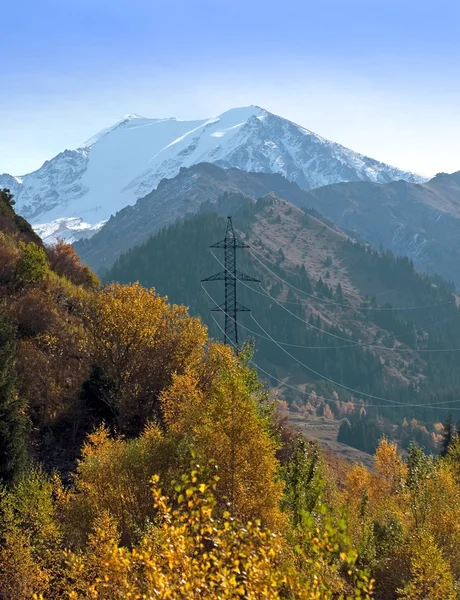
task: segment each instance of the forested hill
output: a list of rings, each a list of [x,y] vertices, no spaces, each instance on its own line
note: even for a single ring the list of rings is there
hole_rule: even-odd
[[[188,168],[181,168],[177,175],[169,179],[162,179],[156,189],[139,199],[134,206],[127,206],[111,217],[101,230],[90,239],[77,242],[75,248],[85,263],[100,273],[110,267],[118,256],[130,248],[147,240],[149,236],[159,231],[162,227],[172,223],[177,219],[199,211],[202,204],[213,202],[223,194],[239,194],[248,198],[258,198],[270,192],[274,192],[297,205],[302,203],[305,193],[299,186],[279,174],[247,172],[237,168],[224,169],[210,163],[200,163]]]
[[[419,274],[408,259],[395,257],[389,252],[381,253],[354,242],[348,236],[313,213],[309,214],[271,194],[256,202],[229,196],[221,198],[217,205],[218,215],[212,205],[204,206],[201,213],[176,223],[120,257],[105,277],[105,281],[140,282],[147,286],[154,286],[174,302],[187,304],[193,314],[199,314],[208,325],[213,336],[223,337],[211,316],[212,303],[201,287],[200,280],[223,269],[207,247],[224,237],[226,224],[224,216],[232,205],[236,211],[234,223],[242,238],[251,245],[252,251],[239,251],[238,267],[261,280],[263,287],[239,285],[239,301],[252,309],[252,316],[240,314],[240,334],[243,339],[252,338],[257,342],[255,361],[271,381],[290,402],[305,402],[310,389],[332,400],[334,391],[343,399],[353,398],[356,406],[367,405],[367,415],[383,415],[393,423],[414,417],[427,423],[444,420],[447,406],[455,410],[456,391],[460,383],[460,352],[430,352],[460,347],[460,321],[452,284]],[[223,285],[208,282],[204,287],[218,304],[222,302]],[[340,386],[363,392],[357,394]],[[219,250],[214,250],[215,255],[222,260]],[[282,343],[281,349],[270,338]],[[412,310],[393,310],[398,307]]]
[[[25,222],[15,215],[12,195],[0,190],[0,597],[4,600],[73,600],[143,598],[202,600],[348,598],[356,600],[457,599],[460,577],[459,550],[460,440],[451,421],[430,432],[439,436],[442,457],[435,457],[413,444],[405,454],[386,439],[380,439],[369,471],[361,464],[351,465],[304,438],[286,420],[286,405],[261,386],[247,351],[237,354],[208,338],[205,326],[182,306],[171,305],[157,293],[138,284],[102,286],[67,243],[44,249]],[[438,300],[451,297],[448,291],[416,277],[410,264],[370,253],[349,244],[345,235],[271,197],[252,205],[242,205],[239,219],[254,247],[266,260],[277,246],[277,273],[316,296],[307,310],[316,311],[311,324],[319,327],[336,315],[335,308],[320,309],[321,300],[336,300],[351,326],[355,309],[345,306],[359,298],[352,279],[368,272],[367,286],[383,285],[387,276],[414,283],[416,300]],[[203,214],[163,232],[146,245],[144,271],[154,260],[161,287],[174,280],[174,296],[201,270],[196,263],[205,245],[222,237],[225,221],[217,215]],[[370,443],[370,434],[379,435],[380,420],[371,420],[364,411],[338,397],[331,405],[313,394],[297,410],[322,412],[321,419],[331,422],[333,410],[346,413],[340,435],[353,443]],[[281,214],[304,242],[292,247],[309,249],[309,273],[278,250],[287,247]],[[259,318],[264,318],[278,336],[296,333],[276,318],[271,306],[247,297]],[[285,295],[287,291],[266,277],[263,281],[273,295]],[[389,365],[374,370],[374,386],[388,376]],[[307,309],[292,293],[289,306],[300,314]],[[185,253],[169,260],[164,252],[179,245]],[[367,360],[366,370],[379,363],[376,357],[361,355],[358,360]],[[325,284],[341,276],[347,289]],[[314,270],[325,271],[323,283],[318,286]],[[421,432],[411,421],[400,429]],[[361,336],[365,326],[354,316]],[[143,248],[131,252],[141,260]],[[300,343],[306,335],[298,325]],[[242,267],[252,270],[248,257]],[[296,380],[306,379],[299,368]],[[264,362],[277,359],[267,354]]]
[[[410,257],[418,269],[429,274],[438,273],[460,286],[460,278],[458,266],[460,257],[460,172],[450,174],[440,173],[427,183],[408,183],[404,181],[396,181],[379,185],[369,182],[353,182],[330,185],[306,192],[302,205],[316,208],[342,228],[356,232],[371,244],[391,249],[396,254]]]

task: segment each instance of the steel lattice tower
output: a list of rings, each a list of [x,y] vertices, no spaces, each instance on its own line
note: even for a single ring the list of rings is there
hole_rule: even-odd
[[[225,313],[224,343],[233,345],[237,350],[238,346],[237,312],[249,312],[250,310],[237,302],[237,281],[254,282],[259,283],[258,279],[247,275],[236,268],[236,252],[237,248],[249,248],[249,246],[237,238],[232,223],[232,217],[227,217],[227,223],[226,234],[224,239],[209,247],[212,248],[224,249],[224,270],[214,275],[202,280],[202,282],[215,281],[224,281],[225,291],[225,299],[224,304],[213,308],[212,311],[219,311]]]

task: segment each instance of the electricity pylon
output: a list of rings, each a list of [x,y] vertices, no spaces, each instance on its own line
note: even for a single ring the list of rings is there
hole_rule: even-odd
[[[214,275],[202,280],[202,282],[215,281],[224,281],[225,289],[225,299],[223,305],[218,305],[211,310],[216,311],[224,312],[225,316],[224,339],[224,344],[232,345],[238,350],[238,337],[237,312],[249,312],[250,310],[237,302],[237,281],[254,282],[259,283],[258,279],[247,275],[236,268],[236,252],[237,248],[250,248],[247,244],[237,239],[234,230],[232,222],[232,217],[227,217],[227,223],[226,234],[224,239],[209,247],[212,248],[224,249],[224,270]]]

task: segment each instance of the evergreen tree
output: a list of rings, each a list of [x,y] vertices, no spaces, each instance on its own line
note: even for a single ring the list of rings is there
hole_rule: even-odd
[[[335,297],[338,303],[343,303],[344,301],[343,291],[340,282],[337,285],[335,293]]]
[[[0,318],[0,482],[9,483],[19,475],[25,465],[27,458],[27,437],[29,425],[24,403],[18,396],[16,388],[16,378],[14,364],[16,349],[14,330],[4,318]]]
[[[454,425],[453,423],[452,414],[449,413],[447,416],[445,421],[443,425],[444,429],[442,436],[441,455],[446,456],[456,434]]]

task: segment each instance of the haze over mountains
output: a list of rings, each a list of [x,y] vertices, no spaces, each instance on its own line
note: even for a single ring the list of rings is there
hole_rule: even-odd
[[[321,137],[305,128],[256,106],[230,109],[217,117],[192,121],[181,121],[173,118],[163,119],[150,119],[131,114],[93,137],[76,150],[65,150],[50,160],[35,172],[18,177],[6,174],[0,176],[0,188],[8,187],[16,197],[18,211],[35,225],[44,239],[50,241],[58,235],[72,241],[81,237],[89,237],[111,215],[152,191],[162,179],[174,177],[181,168],[204,162],[250,171],[282,174],[305,190],[338,182],[359,181],[382,183],[402,179],[412,182],[423,181],[422,177],[390,166],[362,155]]]
[[[390,249],[398,256],[408,256],[419,270],[431,274],[440,274],[460,287],[460,273],[458,269],[460,258],[460,173],[451,175],[440,174],[427,183],[418,184],[401,181],[382,184],[367,182],[352,182],[332,185],[306,191],[279,174],[253,173],[234,168],[225,169],[206,163],[201,163],[187,169],[183,168],[175,178],[163,180],[158,187],[132,206],[127,206],[116,215],[91,239],[76,243],[76,250],[90,266],[100,272],[111,265],[121,253],[143,242],[162,227],[188,214],[198,212],[203,204],[217,201],[222,194],[236,194],[255,199],[272,192],[299,207],[314,209],[344,230],[378,248],[380,244],[386,249]]]
[[[432,407],[440,400],[451,402],[458,390],[460,353],[438,350],[460,347],[460,313],[450,286],[438,278],[432,279],[417,272],[407,258],[396,258],[390,253],[380,253],[353,242],[347,235],[311,211],[306,212],[271,193],[255,201],[236,194],[229,194],[213,204],[207,203],[199,213],[175,222],[120,256],[103,278],[105,282],[138,282],[165,295],[174,303],[185,304],[209,326],[212,338],[222,339],[222,331],[214,325],[213,315],[222,323],[221,315],[209,311],[222,301],[223,286],[215,282],[200,284],[200,280],[222,269],[223,253],[217,249],[210,252],[207,247],[223,237],[226,225],[224,216],[231,212],[237,232],[251,248],[238,254],[238,268],[260,280],[261,285],[238,283],[238,300],[253,311],[239,316],[240,343],[249,337],[256,340],[255,363],[290,402],[296,398],[303,404],[310,386],[330,399],[335,390],[342,399],[349,397],[350,388],[362,392],[354,396],[358,403],[365,401],[369,419],[375,404],[393,423],[414,417],[431,421],[442,419],[445,410]]]
[[[391,249],[396,255],[407,256],[411,259],[419,270],[431,274],[440,274],[446,279],[454,282],[460,289],[460,171],[453,174],[441,173],[428,182],[417,184],[401,181],[378,185],[368,182],[355,182],[331,185],[306,192],[303,201],[306,206],[312,206],[343,229],[356,232],[364,239],[377,248],[381,245],[386,249]]]

